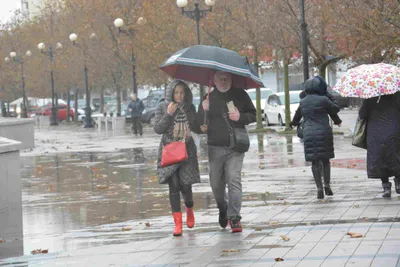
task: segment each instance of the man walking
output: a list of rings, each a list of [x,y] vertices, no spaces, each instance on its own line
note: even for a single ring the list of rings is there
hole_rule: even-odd
[[[256,121],[256,110],[251,100],[246,92],[242,89],[232,88],[232,77],[230,73],[224,72],[216,72],[214,76],[214,83],[216,88],[202,103],[197,114],[196,122],[200,125],[202,131],[208,135],[208,148],[210,175],[210,183],[219,211],[219,223],[222,228],[225,228],[229,222],[233,233],[242,231],[240,211],[242,202],[242,188],[241,177],[244,154],[236,151],[231,148],[229,128],[243,128],[247,125]],[[208,125],[203,125],[205,111],[208,112],[207,117]],[[226,193],[226,184],[228,187],[228,196]],[[230,123],[230,127],[226,123]]]
[[[131,112],[132,126],[132,131],[133,129],[135,135],[140,134],[141,137],[143,133],[141,119],[142,114],[145,108],[143,102],[139,99],[138,99],[136,94],[132,94],[131,96],[132,100],[128,106],[128,110]]]

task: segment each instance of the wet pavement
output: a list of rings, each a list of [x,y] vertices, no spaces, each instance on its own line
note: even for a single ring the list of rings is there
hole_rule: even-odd
[[[80,140],[61,142],[68,135],[68,131],[60,131],[53,134],[37,134],[36,139],[46,141],[32,151],[23,151],[21,165],[23,188],[23,238],[15,240],[0,235],[0,259],[0,266],[231,266],[396,266],[400,253],[399,197],[393,192],[392,200],[382,200],[380,182],[366,179],[365,166],[365,151],[352,147],[351,140],[342,136],[335,136],[336,159],[332,161],[332,188],[336,195],[322,201],[316,200],[316,192],[310,168],[304,160],[302,143],[297,137],[273,135],[251,135],[251,150],[246,155],[243,170],[243,183],[244,201],[242,211],[244,230],[242,234],[232,234],[227,230],[221,230],[217,222],[218,214],[209,189],[205,139],[197,138],[202,182],[193,187],[196,213],[196,227],[190,230],[185,227],[183,237],[173,238],[171,234],[173,223],[170,213],[167,186],[158,184],[155,174],[155,162],[159,138],[148,130],[143,137],[136,138],[129,135],[96,137],[95,133],[85,131],[79,132]],[[363,238],[352,239],[345,234],[349,231],[364,234]],[[37,249],[49,249],[49,254],[31,255],[31,251]],[[6,247],[19,242],[19,246],[6,252]],[[280,235],[288,236],[290,241],[284,241]],[[284,262],[274,262],[277,257],[283,258]]]

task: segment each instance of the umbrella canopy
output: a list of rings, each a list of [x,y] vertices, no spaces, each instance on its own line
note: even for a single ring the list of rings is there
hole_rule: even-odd
[[[332,89],[344,97],[369,98],[378,97],[382,95],[387,95],[394,94],[400,90],[400,68],[389,64],[380,63],[378,64],[365,64],[349,70]]]
[[[235,88],[240,88],[244,89],[253,88],[264,87],[262,82],[253,66],[248,61],[246,57],[241,56],[237,53],[233,51],[215,46],[196,45],[181,50],[169,57],[159,68],[173,78],[179,79],[207,86],[210,86],[210,79],[213,75],[215,71],[222,71],[232,73],[232,86]]]

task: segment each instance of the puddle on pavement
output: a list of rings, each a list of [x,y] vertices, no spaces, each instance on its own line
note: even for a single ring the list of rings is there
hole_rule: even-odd
[[[128,149],[111,153],[74,153],[21,158],[21,169],[23,193],[24,253],[29,254],[31,248],[35,249],[35,239],[40,238],[52,243],[57,236],[59,241],[64,233],[104,225],[135,220],[141,220],[170,214],[168,191],[168,186],[159,184],[156,175],[156,168],[157,148],[150,149]],[[268,168],[279,168],[291,166],[305,166],[303,157],[293,156],[302,152],[302,144],[295,138],[285,136],[251,135],[251,148],[246,157],[243,171]],[[202,183],[194,187],[194,195],[195,209],[206,209],[215,204],[209,189],[208,179],[202,179]],[[244,191],[243,202],[244,206],[254,203],[264,204],[271,202],[279,201],[283,198],[277,194],[266,192],[251,193],[247,195]],[[207,153],[207,146],[203,139],[197,142],[201,174],[206,177],[208,172]],[[69,250],[68,244],[58,244],[59,250]],[[243,179],[255,179],[250,174]],[[70,241],[69,246],[77,245]],[[207,190],[200,189],[207,186]]]

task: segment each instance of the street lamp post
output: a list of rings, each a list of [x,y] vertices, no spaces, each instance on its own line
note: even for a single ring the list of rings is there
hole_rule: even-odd
[[[201,9],[199,6],[199,0],[195,0],[194,2],[194,6],[195,6],[193,10],[185,10],[188,4],[188,0],[177,0],[176,4],[180,9],[181,7],[182,13],[183,15],[196,21],[197,45],[198,43],[198,46],[201,42],[200,33],[200,20],[206,16],[208,12],[212,12],[212,8],[215,4],[215,0],[205,0],[205,3],[207,7],[208,5],[208,9]],[[200,85],[200,99],[204,94],[204,89],[202,85]]]
[[[25,86],[24,66],[24,60],[23,56],[18,56],[16,52],[14,51],[13,50],[10,54],[11,60],[15,63],[20,64],[21,77],[22,91],[23,104],[21,117],[23,118],[27,118],[27,102]],[[28,50],[25,54],[26,57],[30,57],[32,54],[30,50]],[[10,62],[10,58],[6,57],[5,60],[6,62]]]
[[[92,128],[94,127],[92,121],[91,114],[91,110],[90,99],[91,99],[90,95],[88,77],[88,70],[86,62],[86,51],[84,47],[82,47],[82,49],[84,56],[84,67],[85,87],[86,100],[85,119],[85,123],[84,128]],[[73,33],[69,36],[70,41],[72,42],[74,46],[80,46],[77,42],[78,36],[77,34]],[[94,33],[90,36],[91,39],[96,37]]]
[[[47,51],[44,43],[39,43],[38,45],[38,49],[44,54],[48,56],[50,61],[50,78],[51,82],[52,102],[51,112],[50,125],[54,126],[58,125],[58,113],[57,115],[56,101],[58,104],[58,99],[56,98],[55,91],[54,76],[53,67],[54,51],[52,46],[50,45]],[[61,43],[57,43],[57,49],[62,49],[62,45]],[[69,116],[69,114],[66,115]]]
[[[301,34],[302,46],[303,66],[303,75],[304,81],[308,80],[309,78],[309,64],[308,45],[308,41],[307,24],[305,21],[305,5],[304,0],[300,0],[300,8]]]
[[[135,56],[133,47],[133,43],[134,29],[125,30],[121,28],[124,26],[124,22],[123,19],[119,18],[116,18],[114,22],[114,26],[117,28],[119,33],[124,33],[130,37],[132,41],[131,55],[132,73],[132,90],[134,94],[137,94],[137,86],[136,71]],[[141,24],[143,20],[143,18],[139,18],[137,22],[139,24]]]

